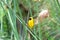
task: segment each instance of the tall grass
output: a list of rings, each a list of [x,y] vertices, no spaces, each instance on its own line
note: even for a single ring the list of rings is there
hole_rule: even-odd
[[[60,40],[60,36],[59,38],[60,34],[60,20],[59,22],[60,18],[60,5],[58,1],[59,0],[43,0],[39,1],[29,0],[0,0],[0,40],[30,40],[31,39],[32,40]],[[37,17],[39,12],[42,12],[40,11],[44,9],[48,9],[49,10],[49,14],[50,16],[48,18],[44,19],[42,23],[39,21],[40,22],[36,25],[34,25],[34,28],[32,30],[28,28],[27,24],[29,17],[30,16],[34,18]],[[30,37],[30,39],[28,38]],[[18,25],[20,26],[17,26]]]

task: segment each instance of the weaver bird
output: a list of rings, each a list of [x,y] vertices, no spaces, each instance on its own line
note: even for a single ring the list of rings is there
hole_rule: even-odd
[[[28,26],[31,30],[32,29],[34,25],[34,21],[33,17],[30,17],[28,21]]]
[[[34,17],[30,17],[28,21],[28,26],[31,30],[34,26],[35,25],[36,25],[40,22],[42,22],[42,20],[43,20],[48,17],[49,17],[49,11],[48,10],[44,10],[40,12],[38,16],[34,19],[32,18]],[[40,20],[41,21],[39,21],[39,20]]]

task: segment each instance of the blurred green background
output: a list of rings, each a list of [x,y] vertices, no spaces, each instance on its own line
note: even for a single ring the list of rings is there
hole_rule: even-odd
[[[56,40],[60,40],[60,0],[0,0],[0,40]],[[39,15],[37,14],[41,12],[41,10],[45,10],[43,9],[48,9],[49,10],[49,14],[50,16],[41,23],[37,24],[39,25],[34,26],[34,27],[31,31],[27,26],[27,24],[26,26],[29,16],[36,17]],[[29,33],[30,35],[31,36],[28,35]],[[30,36],[30,39],[29,38]]]

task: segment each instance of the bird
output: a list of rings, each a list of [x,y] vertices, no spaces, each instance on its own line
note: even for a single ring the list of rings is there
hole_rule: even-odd
[[[43,19],[49,17],[49,11],[47,10],[42,10],[36,18],[30,17],[29,18],[28,23],[28,27],[31,29],[40,22],[41,23],[43,22],[41,21],[45,20]],[[39,20],[40,20],[40,21],[39,22]]]
[[[28,24],[28,26],[31,30],[34,26],[34,21],[33,17],[29,17]]]

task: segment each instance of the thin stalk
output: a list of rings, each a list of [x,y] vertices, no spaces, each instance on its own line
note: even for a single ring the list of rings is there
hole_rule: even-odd
[[[1,16],[1,32],[3,32],[3,18]]]
[[[16,39],[17,40],[19,40],[19,38],[16,28],[15,28],[11,17],[9,11],[8,13],[9,21],[10,21],[14,34],[14,35]]]

